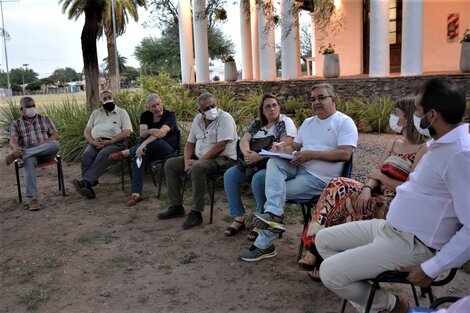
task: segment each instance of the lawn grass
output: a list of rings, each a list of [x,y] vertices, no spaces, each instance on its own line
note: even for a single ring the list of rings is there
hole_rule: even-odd
[[[49,94],[25,95],[32,97],[35,101],[36,105],[48,105],[63,104],[64,101],[68,102],[75,99],[79,105],[86,103],[86,97],[85,92],[79,92],[77,93],[71,93]],[[17,104],[19,104],[20,100],[23,96],[14,96],[9,98],[5,97],[0,97],[0,108],[8,105],[8,98],[12,100]]]

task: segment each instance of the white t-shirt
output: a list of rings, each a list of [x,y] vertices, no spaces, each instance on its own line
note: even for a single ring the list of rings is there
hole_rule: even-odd
[[[322,120],[315,116],[306,119],[302,124],[297,135],[293,141],[302,145],[301,151],[309,150],[318,151],[332,151],[338,149],[339,146],[351,146],[355,148],[357,144],[358,136],[357,128],[354,121],[348,116],[338,111],[328,118]],[[309,173],[327,183],[333,178],[340,176],[343,170],[344,162],[329,162],[321,160],[312,160],[301,165],[309,172]]]
[[[266,137],[271,135],[276,136],[276,124],[283,121],[285,124],[285,128],[286,132],[285,136],[295,137],[297,133],[297,128],[294,123],[292,119],[288,117],[283,114],[280,114],[278,121],[269,128],[269,129],[265,126],[261,127],[259,131],[253,136],[253,139],[257,139]]]

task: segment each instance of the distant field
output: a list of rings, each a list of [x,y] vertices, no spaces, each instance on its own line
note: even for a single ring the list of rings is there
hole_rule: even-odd
[[[75,99],[78,104],[85,104],[86,100],[85,92],[81,92],[77,93],[73,93],[53,94],[49,94],[29,95],[35,99],[36,104],[40,105],[49,104],[62,104],[64,100],[71,100]],[[7,105],[7,99],[9,98],[4,97],[0,97],[0,107]],[[22,96],[15,96],[10,98],[18,104]]]

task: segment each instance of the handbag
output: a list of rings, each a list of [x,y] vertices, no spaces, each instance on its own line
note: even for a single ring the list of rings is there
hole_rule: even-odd
[[[238,141],[237,148],[237,166],[239,170],[245,173],[249,177],[253,176],[256,172],[262,169],[266,168],[267,159],[261,160],[253,164],[247,164],[244,159],[244,156],[241,150]],[[268,136],[263,138],[253,139],[250,142],[250,151],[260,152],[262,149],[267,150],[271,149],[272,146],[275,141],[275,136]]]

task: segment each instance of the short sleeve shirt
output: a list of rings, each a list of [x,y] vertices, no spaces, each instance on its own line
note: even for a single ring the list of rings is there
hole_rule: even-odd
[[[112,138],[116,136],[126,129],[133,131],[131,122],[128,113],[124,110],[116,106],[113,112],[107,112],[102,108],[97,109],[93,111],[89,119],[86,127],[91,129],[91,133],[92,137],[96,140],[100,138]]]
[[[202,114],[198,113],[192,123],[190,133],[187,141],[195,144],[195,155],[199,158],[206,154],[216,143],[223,141],[228,141],[224,150],[218,156],[225,156],[235,160],[236,158],[236,148],[237,140],[236,125],[232,116],[228,113],[220,109],[219,110],[219,116],[206,127],[205,126]]]
[[[176,117],[175,113],[164,109],[162,116],[158,122],[154,122],[153,113],[147,110],[141,114],[140,119],[140,125],[147,125],[148,129],[159,129],[163,126],[166,125],[171,129],[163,139],[165,141],[175,150],[178,148],[177,137],[178,127],[177,129]]]
[[[18,119],[13,122],[10,128],[10,138],[13,136],[17,136],[19,141],[20,146],[27,148],[34,146],[43,142],[47,140],[52,134],[58,132],[55,126],[52,122],[49,117],[37,114],[31,123],[29,123],[23,118]]]

